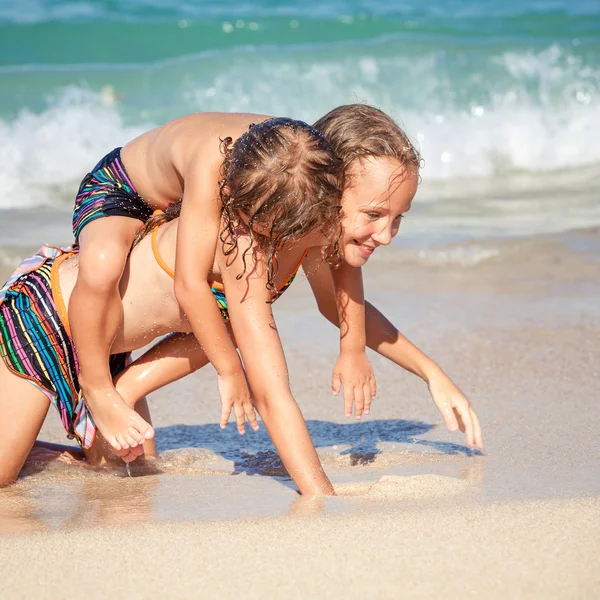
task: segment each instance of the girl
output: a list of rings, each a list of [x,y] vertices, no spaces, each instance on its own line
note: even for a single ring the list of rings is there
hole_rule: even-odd
[[[297,236],[313,227],[318,220],[313,209],[306,209],[312,220],[300,223],[300,212],[285,214],[287,197],[292,194],[323,208],[326,223],[338,195],[335,179],[338,166],[326,140],[319,132],[302,122],[285,119],[270,119],[263,115],[207,113],[185,116],[144,134],[107,155],[83,180],[76,200],[73,228],[79,251],[80,270],[69,304],[69,319],[79,364],[78,384],[95,423],[117,454],[126,454],[129,448],[154,436],[151,426],[127,406],[113,385],[108,358],[124,315],[118,289],[134,236],[153,211],[182,200],[176,263],[175,295],[207,357],[217,371],[223,409],[222,424],[226,423],[233,406],[237,413],[244,409],[256,429],[246,378],[237,353],[227,334],[208,282],[219,236],[222,215],[227,217],[227,233],[235,243],[237,217],[226,198],[240,196],[240,214],[254,215],[247,223],[256,232],[266,263],[268,287],[273,288],[275,250],[291,236]],[[341,340],[341,366],[336,371],[350,397],[375,394],[373,374],[364,351],[364,311],[360,271],[345,263],[334,273],[346,333]],[[291,231],[276,228],[274,224],[295,226]],[[233,144],[236,154],[222,160]],[[305,211],[306,202],[294,206],[296,211]]]
[[[356,104],[337,107],[314,124],[325,134],[343,164],[344,186],[342,201],[342,233],[339,243],[340,253],[344,261],[354,268],[360,268],[380,246],[387,246],[398,233],[401,221],[410,208],[419,180],[420,156],[400,127],[385,113],[371,106]],[[442,369],[408,340],[371,304],[366,302],[366,344],[398,365],[423,379],[449,430],[464,432],[468,446],[483,449],[482,431],[478,417],[468,400]],[[119,382],[130,398],[141,397],[203,366],[207,360],[198,344],[190,336],[178,335],[155,346],[123,373]],[[319,310],[328,320],[341,328],[331,267],[323,262],[320,248],[312,247],[308,251],[302,265],[316,299]],[[366,395],[363,402],[357,401],[355,405],[356,416],[370,413],[371,396]],[[316,483],[318,491],[327,494],[331,484],[321,476]],[[344,397],[345,415],[352,412],[352,399]],[[337,394],[337,364],[332,386]],[[284,462],[288,466],[275,439],[274,443]],[[258,402],[261,397],[260,392],[256,397],[260,415],[264,417]],[[302,492],[294,473],[289,471]]]

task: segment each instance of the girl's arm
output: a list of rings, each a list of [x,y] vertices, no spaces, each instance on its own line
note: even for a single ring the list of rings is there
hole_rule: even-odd
[[[238,240],[238,250],[233,264],[221,269],[226,294],[233,333],[241,353],[256,405],[271,438],[288,472],[303,495],[334,494],[333,488],[323,470],[301,412],[290,390],[287,367],[279,335],[272,315],[269,292],[266,287],[266,274],[256,268],[250,251],[246,256],[248,265],[245,276],[238,280],[235,276],[243,269],[241,258],[247,240]]]
[[[483,443],[480,423],[476,413],[465,396],[435,362],[422,352],[398,331],[390,321],[370,303],[365,302],[366,335],[366,342],[369,347],[396,364],[418,376],[426,382],[433,399],[444,419],[447,428],[451,431],[459,429],[465,433],[468,445],[483,449]],[[322,259],[318,249],[313,249],[304,261],[303,267],[322,315],[335,325],[339,326],[333,283],[329,269]]]
[[[346,418],[352,415],[352,405],[355,404],[355,412],[357,420],[361,418],[363,411],[368,414],[368,407],[376,392],[375,376],[366,354],[365,311],[362,271],[343,262],[337,268],[330,270],[334,287],[340,331],[340,353],[333,372],[332,381],[332,390],[335,396],[339,393],[340,387],[344,387],[344,404]]]
[[[232,408],[246,412],[253,428],[257,427],[250,395],[243,368],[208,283],[209,275],[213,267],[219,233],[221,218],[218,197],[218,166],[214,164],[212,169],[196,160],[195,164],[187,165],[183,199],[177,234],[175,268],[175,295],[202,349],[217,372],[223,409],[222,414],[228,416],[221,420],[221,427],[225,426]],[[244,434],[244,422],[237,429]]]

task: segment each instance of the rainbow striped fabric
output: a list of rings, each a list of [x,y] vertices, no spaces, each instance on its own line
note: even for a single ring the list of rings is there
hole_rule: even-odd
[[[89,448],[94,441],[96,428],[81,396],[78,378],[79,366],[74,345],[65,325],[61,320],[52,290],[52,271],[56,257],[69,250],[44,246],[39,253],[25,260],[2,289],[0,301],[0,354],[9,370],[18,376],[28,380],[47,395],[58,410],[63,425],[69,438],[76,438],[84,448]],[[125,368],[129,354],[118,354],[110,357],[111,372],[115,375]]]
[[[111,216],[123,216],[140,220],[144,223],[149,219],[153,212],[149,205],[139,196],[124,167],[120,157],[121,148],[117,148],[104,157],[82,181],[76,199],[72,225],[76,242],[82,230],[87,224],[96,219]]]

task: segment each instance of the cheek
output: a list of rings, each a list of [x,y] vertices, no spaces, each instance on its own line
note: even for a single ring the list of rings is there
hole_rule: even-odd
[[[362,215],[355,215],[342,218],[343,238],[344,240],[349,241],[356,238],[362,238],[369,235],[372,223]]]

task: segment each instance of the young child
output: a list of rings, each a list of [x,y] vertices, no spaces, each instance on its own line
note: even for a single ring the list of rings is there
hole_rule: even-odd
[[[301,413],[290,391],[284,356],[271,311],[272,294],[266,287],[268,276],[252,249],[258,241],[249,227],[238,237],[235,251],[228,254],[219,244],[210,280],[216,292],[219,278],[227,293],[222,299],[227,308],[228,326],[233,341],[240,349],[258,410],[287,469],[302,494],[333,493],[333,489],[320,464]],[[340,155],[347,170],[346,189],[343,196],[343,229],[339,247],[345,260],[356,267],[364,263],[379,245],[387,245],[398,231],[400,220],[409,209],[418,184],[419,157],[395,123],[378,110],[360,106],[337,108],[324,119],[325,125],[341,127],[352,140]],[[151,339],[170,331],[188,331],[192,329],[180,312],[173,288],[178,219],[156,228],[133,249],[126,267],[126,284],[121,284],[125,320],[112,348],[116,352],[125,352],[146,345]],[[369,346],[402,367],[423,378],[450,431],[461,428],[470,446],[483,447],[479,420],[468,400],[435,363],[411,344],[378,310],[366,303],[366,339]],[[5,484],[16,477],[38,432],[50,402],[44,394],[18,377],[19,364],[11,366],[11,360],[22,355],[23,319],[12,319],[18,326],[13,330],[17,353],[2,352],[8,369],[0,364],[0,478]],[[116,387],[132,406],[136,398],[207,364],[208,359],[193,334],[180,333],[161,342],[116,376]],[[313,229],[290,238],[278,249],[278,270],[272,283],[278,294],[287,284],[301,261],[323,315],[338,326],[340,322],[330,269],[323,259],[323,249],[330,244],[319,231],[330,231],[332,222],[323,218]],[[19,295],[40,276],[35,271],[17,280],[9,289],[0,316],[8,324],[11,310],[17,315],[28,306]],[[68,296],[73,274],[64,263],[59,274],[62,294]],[[176,216],[178,206],[167,215],[159,216],[145,230]],[[367,134],[352,137],[355,125],[364,126]],[[42,321],[55,325],[59,320],[51,312]],[[140,454],[139,446],[128,452],[127,461]],[[369,412],[370,401],[355,408],[359,412]],[[34,369],[33,379],[38,383],[45,373]],[[36,343],[25,356],[36,356]],[[35,324],[35,313],[26,321]],[[0,334],[11,329],[0,326]],[[359,158],[352,164],[353,151]],[[368,139],[371,131],[377,140]],[[54,343],[55,350],[65,346]],[[13,398],[21,399],[18,407]]]
[[[243,214],[257,238],[270,240],[262,244],[268,287],[272,287],[276,249],[287,239],[273,227],[276,220],[298,220],[298,214],[283,215],[282,209],[289,194],[312,200],[319,207],[336,193],[335,158],[320,132],[299,121],[246,114],[199,113],[185,116],[144,134],[107,155],[82,182],[76,202],[73,223],[74,236],[79,248],[80,271],[69,305],[71,329],[79,363],[79,386],[96,425],[117,454],[126,454],[128,449],[154,436],[151,426],[125,404],[112,383],[108,357],[124,315],[118,290],[130,248],[137,231],[156,209],[166,209],[171,203],[182,202],[175,272],[175,294],[204,352],[217,371],[219,388],[223,406],[221,422],[224,427],[233,407],[238,419],[238,428],[243,434],[244,424],[239,425],[239,415],[246,413],[253,428],[257,428],[246,378],[239,356],[230,340],[208,282],[217,246],[228,235],[234,251],[237,223]],[[344,264],[334,274],[344,328],[335,385],[343,384],[348,398],[374,394],[374,376],[364,350],[364,306],[360,271]],[[311,178],[322,183],[315,196]],[[229,198],[240,199],[235,214]],[[227,216],[227,231],[221,229],[221,216]]]
[[[258,403],[266,426],[278,447],[290,447],[290,470],[298,461],[300,470],[308,474],[320,466],[299,410],[286,384],[287,373],[278,334],[273,325],[271,304],[289,287],[312,242],[327,247],[329,236],[336,237],[339,228],[340,168],[320,134],[305,124],[286,123],[284,132],[293,127],[306,133],[315,144],[303,149],[303,169],[290,178],[284,167],[287,160],[296,159],[285,142],[268,149],[284,180],[256,171],[244,144],[260,145],[261,125],[247,131],[225,155],[224,173],[231,183],[231,193],[222,194],[221,243],[216,245],[215,256],[208,270],[208,286],[227,339],[237,338],[253,390],[260,390]],[[79,396],[78,363],[70,328],[70,304],[80,272],[81,253],[75,249],[44,247],[34,256],[26,260],[0,291],[0,431],[0,484],[6,485],[16,478],[39,432],[50,403],[56,404],[68,436],[77,438],[91,464],[107,460],[109,456]],[[170,332],[193,332],[194,326],[181,310],[176,291],[175,264],[181,258],[180,242],[183,219],[172,220],[183,206],[180,201],[148,221],[126,261],[124,276],[118,288],[123,319],[112,342],[111,374],[116,377],[126,366],[129,353]],[[263,182],[281,184],[280,193],[260,202]],[[134,443],[122,457],[132,461],[143,450]],[[146,440],[143,447],[147,455],[155,454],[154,440]],[[283,193],[287,185],[301,188],[303,193]],[[149,421],[148,410],[143,401],[137,410]],[[239,426],[243,426],[245,414],[236,412]],[[248,415],[255,422],[254,409],[250,406]],[[303,488],[310,488],[302,479]]]

